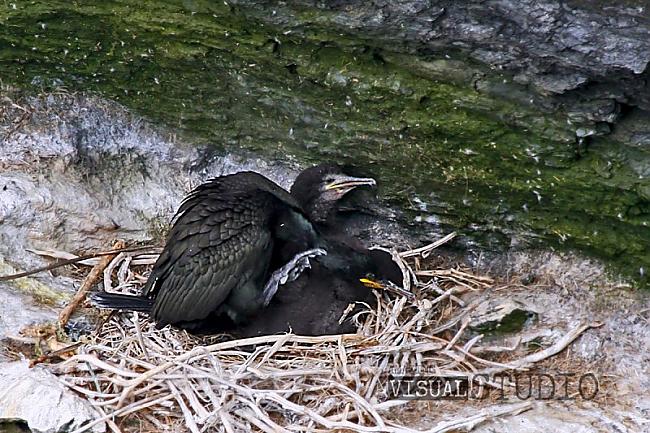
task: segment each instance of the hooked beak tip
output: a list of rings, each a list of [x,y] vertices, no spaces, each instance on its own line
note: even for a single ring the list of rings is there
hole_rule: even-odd
[[[371,178],[342,177],[332,182],[325,187],[325,190],[351,190],[359,186],[366,186],[375,187],[376,183],[375,179]]]

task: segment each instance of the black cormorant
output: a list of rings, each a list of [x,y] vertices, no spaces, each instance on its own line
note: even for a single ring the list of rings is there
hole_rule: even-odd
[[[385,280],[401,285],[403,276],[401,271],[388,253],[380,250],[368,250],[358,239],[345,235],[344,228],[345,218],[340,217],[342,198],[351,189],[361,185],[375,185],[373,179],[348,176],[344,174],[346,169],[334,164],[322,164],[302,172],[297,178],[290,192],[303,207],[323,238],[328,254],[317,258],[308,273],[297,281],[282,287],[268,306],[244,324],[228,331],[238,337],[247,337],[292,331],[300,335],[323,335],[355,332],[356,326],[350,318],[359,308],[354,308],[345,321],[338,321],[351,304],[374,304],[375,298],[371,290],[359,281],[364,277],[371,276],[376,280]],[[345,211],[356,210],[364,212],[369,203],[359,203],[357,198],[347,195],[354,200],[345,203]],[[334,179],[343,188],[333,191],[328,187]],[[363,201],[367,196],[360,196]]]
[[[236,325],[245,322],[270,301],[279,285],[296,278],[303,269],[309,265],[309,258],[325,254],[321,247],[328,246],[295,197],[262,175],[252,172],[242,172],[216,178],[199,186],[183,201],[176,215],[164,249],[154,267],[140,297],[100,292],[92,297],[93,303],[99,307],[149,312],[159,327],[168,324],[190,329],[203,326],[208,317],[228,316]],[[354,178],[330,171],[326,173],[311,169],[307,174],[303,173],[297,183],[304,183],[317,190],[323,201],[327,201],[330,206],[314,206],[313,215],[320,219],[322,211],[329,211],[334,202],[356,186],[374,184],[374,180]],[[346,266],[343,249],[324,262],[326,267]]]

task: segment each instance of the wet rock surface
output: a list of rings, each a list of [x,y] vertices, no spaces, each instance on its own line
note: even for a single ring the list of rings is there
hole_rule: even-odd
[[[59,94],[71,89],[97,92],[167,126],[201,149],[204,159],[248,150],[264,161],[290,159],[296,165],[335,159],[367,167],[383,181],[383,196],[407,215],[408,221],[430,226],[426,230],[461,230],[471,244],[500,251],[515,242],[576,248],[608,260],[616,269],[646,284],[650,257],[647,253],[648,199],[648,106],[648,11],[644,1],[512,1],[456,3],[451,1],[349,2],[211,2],[200,0],[175,4],[145,0],[145,3],[40,5],[21,2],[6,10],[7,25],[0,34],[0,42],[11,47],[0,59],[0,71],[8,84],[36,92],[44,88]],[[26,119],[30,114],[8,104]],[[110,228],[110,219],[98,223]]]
[[[300,33],[308,23],[370,40],[393,51],[404,51],[423,56],[443,53],[448,57],[461,59],[466,56],[484,65],[505,73],[513,78],[512,90],[518,89],[514,84],[526,85],[524,92],[533,97],[537,94],[542,109],[549,112],[564,111],[572,121],[572,113],[583,112],[585,121],[615,123],[620,114],[621,105],[646,110],[650,109],[650,90],[646,82],[649,76],[650,48],[650,12],[644,1],[613,1],[607,2],[578,0],[566,2],[536,0],[484,2],[423,1],[335,2],[315,4],[297,1],[274,7],[270,15],[256,2],[236,0],[237,4],[258,10],[258,18]],[[457,70],[472,65],[462,60],[453,69]],[[474,73],[473,78],[478,81],[490,73]],[[483,91],[491,91],[488,85]]]

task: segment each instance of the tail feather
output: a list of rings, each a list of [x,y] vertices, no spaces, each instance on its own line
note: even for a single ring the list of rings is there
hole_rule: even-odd
[[[146,298],[137,296],[114,293],[102,292],[94,293],[90,298],[91,304],[96,307],[131,311],[146,312],[150,312],[153,305],[153,300]]]

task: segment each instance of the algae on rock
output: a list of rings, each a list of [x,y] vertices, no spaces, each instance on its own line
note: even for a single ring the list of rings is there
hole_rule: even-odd
[[[579,73],[531,75],[531,68],[511,72],[493,65],[514,63],[518,52],[508,58],[504,48],[472,47],[469,39],[457,44],[432,24],[448,18],[452,5],[384,5],[385,12],[373,18],[365,8],[354,21],[351,9],[302,4],[236,4],[200,0],[178,3],[126,0],[108,3],[16,3],[0,12],[5,29],[0,34],[0,73],[6,83],[30,89],[67,89],[97,92],[183,133],[192,143],[212,145],[216,154],[249,150],[270,159],[291,157],[305,164],[331,158],[369,168],[381,181],[385,197],[394,205],[408,209],[410,217],[454,227],[485,246],[507,247],[512,236],[523,233],[527,241],[580,249],[608,260],[618,269],[646,284],[650,257],[647,250],[650,214],[647,146],[624,144],[621,140],[637,142],[645,131],[606,135],[629,107]],[[425,15],[430,14],[431,44],[417,40]],[[579,9],[566,23],[582,25]],[[643,93],[626,103],[644,105]],[[484,25],[491,38],[499,29]],[[381,36],[381,30],[403,29]],[[411,19],[413,28],[398,25]],[[623,71],[620,80],[632,80]]]

